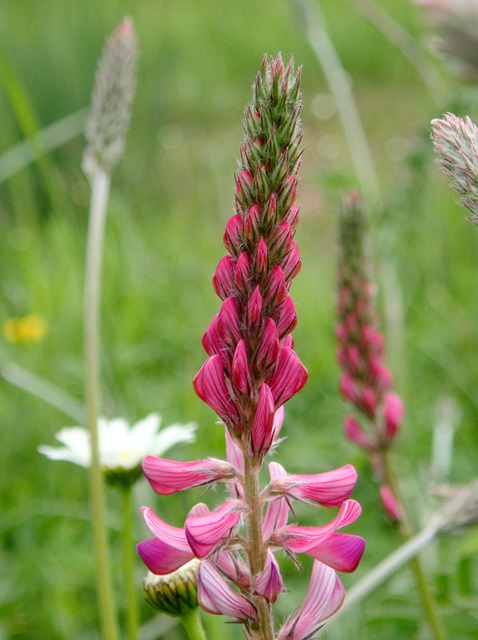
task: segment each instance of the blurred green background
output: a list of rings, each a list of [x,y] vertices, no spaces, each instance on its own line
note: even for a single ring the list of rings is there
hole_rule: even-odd
[[[311,375],[305,389],[288,404],[279,460],[292,473],[320,472],[352,462],[360,473],[355,496],[365,513],[350,530],[367,538],[366,554],[356,574],[342,577],[346,586],[354,583],[399,544],[399,536],[383,514],[365,455],[343,439],[341,424],[347,408],[337,393],[339,371],[335,361],[335,224],[339,199],[358,184],[343,131],[324,75],[290,1],[149,0],[5,1],[0,4],[0,206],[0,322],[34,313],[43,316],[48,330],[38,343],[19,343],[0,336],[0,368],[5,377],[15,364],[82,400],[82,288],[89,187],[80,167],[85,142],[78,129],[81,114],[65,124],[68,140],[17,171],[9,151],[28,137],[88,106],[97,61],[106,37],[127,14],[133,17],[141,52],[137,91],[125,157],[113,177],[103,274],[102,329],[103,414],[136,421],[152,411],[160,411],[164,423],[198,421],[197,444],[177,447],[171,455],[180,459],[224,455],[223,433],[210,409],[195,396],[190,382],[205,358],[200,337],[220,305],[209,282],[224,251],[221,236],[232,210],[235,163],[242,137],[241,116],[263,54],[292,54],[302,67],[304,154],[298,196],[302,216],[297,236],[304,266],[292,289],[299,316],[295,347]],[[372,3],[322,0],[328,32],[348,74],[377,169],[385,206],[372,212],[372,247],[390,366],[406,405],[407,417],[394,460],[418,527],[423,525],[436,507],[427,490],[433,479],[431,450],[434,427],[443,417],[443,402],[453,405],[458,425],[447,482],[468,482],[476,474],[478,445],[478,275],[478,237],[435,165],[429,136],[431,119],[449,110],[478,117],[478,95],[474,86],[461,84],[426,47],[430,33],[414,3],[379,0],[371,6],[385,10],[414,40],[421,63],[430,66],[439,90],[431,92],[401,49],[362,14]],[[98,639],[86,472],[65,462],[51,462],[37,453],[38,444],[54,444],[54,434],[72,420],[42,400],[0,378],[2,417],[0,440],[0,640]],[[429,548],[423,556],[450,637],[471,639],[478,626],[478,535],[472,530]],[[428,638],[411,574],[405,568],[365,601],[327,629],[323,637],[358,639]],[[213,504],[220,498],[197,491],[159,499],[143,480],[136,488],[135,503],[153,506],[167,521],[180,526],[189,507],[202,498]],[[173,620],[158,616],[141,602],[142,638],[173,640],[185,637]],[[308,582],[308,562],[301,576],[284,560],[288,593],[278,606],[278,620],[300,602]],[[113,558],[120,574],[118,496],[108,492]],[[239,628],[208,617],[210,637],[242,638]],[[300,508],[301,522],[314,524],[315,510]],[[135,531],[137,541],[149,536],[138,514]],[[144,567],[137,561],[138,598]],[[115,588],[121,606],[123,590],[118,577]]]

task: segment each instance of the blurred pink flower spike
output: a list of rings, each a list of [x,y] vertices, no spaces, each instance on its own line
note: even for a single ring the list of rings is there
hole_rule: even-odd
[[[399,522],[403,520],[403,514],[402,510],[395,497],[392,491],[388,485],[381,485],[379,490],[381,499],[386,512],[390,519],[395,522]]]
[[[325,565],[316,561],[313,567],[310,583],[304,602],[298,611],[289,617],[277,636],[277,640],[307,640],[312,638],[320,628],[323,622],[335,613],[342,605],[345,595],[343,586],[333,570]]]
[[[203,560],[198,568],[197,579],[198,600],[202,608],[209,613],[219,615],[224,615],[229,616],[241,622],[246,622],[254,620],[257,615],[256,609],[249,600],[235,592],[229,585],[215,567],[207,560]]]
[[[398,432],[404,417],[404,406],[400,397],[395,392],[389,392],[385,395],[384,402],[384,438],[387,443],[392,443]]]
[[[182,490],[218,482],[234,481],[236,474],[235,469],[227,462],[211,458],[197,461],[181,462],[146,455],[141,465],[144,474],[155,492],[160,495],[170,495]]]
[[[271,494],[277,493],[291,497],[299,500],[316,502],[326,507],[338,507],[350,496],[356,484],[357,478],[357,473],[352,465],[347,465],[333,471],[310,475],[287,474],[283,468],[278,463],[272,462],[269,466],[271,477],[275,476],[269,486]],[[283,472],[278,474],[280,468]]]
[[[347,416],[344,421],[344,433],[347,439],[361,447],[369,451],[373,451],[376,447],[374,440],[364,431],[356,419],[351,416]]]

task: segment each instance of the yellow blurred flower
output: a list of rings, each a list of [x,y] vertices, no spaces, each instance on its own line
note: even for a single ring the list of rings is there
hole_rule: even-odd
[[[41,341],[45,335],[47,330],[47,323],[43,316],[39,314],[31,314],[24,316],[10,318],[4,321],[3,330],[4,337],[11,342],[21,344],[35,344]]]

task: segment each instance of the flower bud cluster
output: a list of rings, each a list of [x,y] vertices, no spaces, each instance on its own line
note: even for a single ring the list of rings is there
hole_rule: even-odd
[[[224,240],[227,253],[219,262],[212,283],[222,303],[219,313],[213,318],[202,339],[208,358],[193,381],[196,394],[218,414],[225,426],[226,461],[208,459],[192,462],[177,462],[147,456],[142,469],[155,491],[162,495],[202,485],[226,484],[229,498],[212,512],[203,502],[193,506],[182,529],[166,524],[149,507],[142,510],[146,523],[155,537],[139,544],[138,551],[146,565],[155,574],[171,573],[193,558],[201,559],[197,576],[198,602],[209,613],[227,615],[243,623],[247,638],[273,639],[274,635],[271,606],[283,591],[283,581],[275,553],[282,549],[291,559],[302,552],[314,558],[313,576],[302,608],[288,619],[276,637],[291,640],[311,637],[320,624],[340,607],[345,593],[334,571],[354,571],[364,550],[364,541],[357,536],[337,533],[337,529],[352,523],[360,513],[360,505],[348,499],[356,483],[356,471],[349,465],[334,471],[309,476],[288,474],[279,463],[269,463],[269,483],[261,490],[258,477],[265,457],[277,446],[284,414],[283,405],[306,384],[307,372],[293,348],[292,332],[297,322],[295,307],[289,293],[291,282],[300,269],[299,251],[294,239],[299,209],[295,202],[301,151],[299,73],[294,73],[293,60],[285,67],[280,56],[264,59],[253,89],[253,98],[244,115],[245,140],[241,148],[235,187],[235,212],[226,225]],[[333,521],[317,528],[287,524],[293,499],[340,509]]]
[[[358,414],[346,416],[344,427],[346,437],[369,452],[372,464],[380,482],[384,482],[381,456],[394,441],[398,433],[403,419],[404,409],[400,397],[392,391],[392,378],[384,360],[384,340],[380,330],[373,294],[373,286],[368,272],[364,245],[366,228],[366,216],[357,194],[353,193],[344,200],[340,214],[339,243],[338,306],[338,322],[336,334],[338,344],[337,357],[343,371],[340,383],[340,391],[344,398],[356,408]],[[384,486],[380,492],[388,514],[395,520],[400,511],[398,505],[393,504],[393,495],[389,487]],[[363,429],[364,422],[369,425],[369,429]]]

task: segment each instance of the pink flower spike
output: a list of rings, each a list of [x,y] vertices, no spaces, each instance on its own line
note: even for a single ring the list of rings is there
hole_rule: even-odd
[[[313,558],[329,566],[335,570],[348,573],[355,571],[362,557],[365,547],[365,540],[358,536],[349,534],[334,533],[327,540],[308,551],[307,554]]]
[[[355,418],[351,416],[346,416],[344,423],[344,432],[346,437],[351,441],[365,449],[371,451],[375,448],[375,444],[371,437],[363,430]]]
[[[253,454],[260,457],[264,457],[269,450],[273,440],[274,431],[273,433],[275,410],[274,399],[271,390],[267,384],[263,383],[260,388],[256,411],[250,434],[251,438],[251,448]]]
[[[200,563],[197,574],[198,601],[201,606],[206,612],[217,615],[226,615],[242,622],[247,622],[256,618],[256,611],[253,605],[245,598],[234,591],[210,561],[205,560]]]
[[[212,458],[196,461],[182,462],[164,459],[153,456],[146,456],[141,464],[143,472],[155,492],[160,495],[168,495],[176,493],[182,490],[217,482],[232,480],[235,478],[235,472],[232,466],[226,462]]]
[[[262,572],[258,574],[255,583],[254,590],[254,594],[263,596],[271,603],[275,603],[278,597],[283,590],[283,580],[280,571],[279,565],[273,553],[268,549],[264,568]]]
[[[270,486],[272,493],[277,492],[281,494],[285,494],[299,500],[312,500],[326,507],[338,507],[349,497],[355,486],[357,479],[357,473],[352,465],[346,465],[338,469],[332,471],[310,475],[302,475],[286,474],[279,477],[272,481]]]
[[[388,444],[395,438],[398,432],[404,416],[404,408],[402,400],[396,393],[388,392],[385,396],[384,403],[385,401],[384,413],[385,427],[384,432],[385,440]]]
[[[306,369],[295,352],[291,349],[287,347],[281,347],[276,370],[269,383],[270,388],[274,397],[276,409],[278,408],[299,391],[305,384],[308,377],[308,373]]]
[[[196,394],[218,414],[223,421],[228,422],[234,422],[237,418],[237,412],[225,383],[224,372],[220,355],[215,355],[207,360],[196,375],[193,381],[193,386]]]
[[[226,538],[231,531],[238,523],[241,517],[240,510],[242,502],[238,500],[229,500],[212,512],[204,515],[195,515],[193,511],[187,516],[185,524],[185,534],[188,542],[196,557],[203,558],[209,554],[212,550],[222,539]]]
[[[233,258],[229,255],[222,258],[218,264],[212,281],[214,290],[221,299],[224,300],[234,294],[233,286],[234,272],[234,266],[235,264]]]
[[[401,508],[395,496],[392,491],[388,485],[381,485],[379,490],[381,499],[385,510],[387,514],[392,522],[399,522],[403,520],[403,513]]]
[[[342,605],[345,595],[344,589],[334,570],[319,562],[315,561],[313,566],[310,583],[306,596],[302,605],[296,613],[289,617],[277,636],[277,640],[306,640],[312,638],[318,630],[323,622],[336,612]]]

